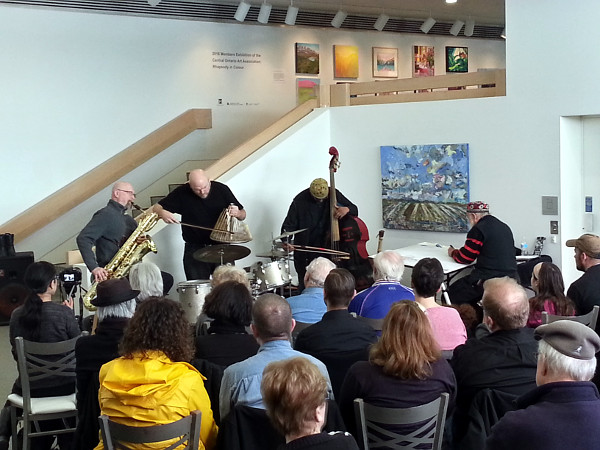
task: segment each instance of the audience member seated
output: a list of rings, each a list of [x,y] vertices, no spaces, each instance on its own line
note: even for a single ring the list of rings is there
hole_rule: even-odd
[[[394,251],[388,250],[377,254],[373,259],[375,283],[369,288],[364,290],[356,295],[349,305],[349,311],[355,313],[360,316],[375,319],[380,319],[384,318],[394,303],[401,300],[414,300],[415,296],[411,289],[404,286],[400,283],[404,270],[403,260],[400,254]]]
[[[334,394],[337,397],[345,375],[351,365],[357,361],[368,361],[368,354],[370,345],[377,341],[377,335],[371,327],[361,320],[351,315],[348,311],[348,306],[355,293],[355,281],[353,276],[347,269],[333,269],[326,278],[324,284],[324,300],[328,310],[323,316],[322,320],[300,332],[295,343],[295,349],[304,353],[314,356],[326,365],[330,376]]]
[[[305,358],[293,358],[268,364],[264,371],[261,388],[268,415],[275,427],[285,436],[286,445],[280,446],[279,450],[291,449],[358,450],[356,442],[350,434],[343,432],[322,432],[326,417],[327,400],[328,390],[327,381],[317,367]]]
[[[254,356],[230,366],[224,371],[219,398],[220,414],[221,420],[225,419],[232,405],[237,404],[247,405],[251,407],[265,409],[260,389],[264,368],[271,362],[296,357],[305,357],[316,365],[327,380],[330,387],[329,376],[325,365],[315,358],[292,349],[290,343],[291,333],[295,323],[292,317],[290,305],[285,299],[276,294],[268,293],[259,296],[252,308],[252,320],[251,329],[260,346],[259,352]]]
[[[443,269],[439,260],[432,258],[422,258],[415,266],[412,271],[411,278],[411,286],[415,293],[415,300],[425,312],[431,324],[435,338],[442,351],[453,350],[457,345],[464,344],[467,338],[467,334],[465,326],[457,310],[453,308],[444,307],[436,303],[435,296],[439,291],[444,278]]]
[[[291,308],[293,318],[298,322],[314,324],[320,320],[327,309],[324,302],[323,291],[324,282],[330,271],[336,267],[332,261],[322,257],[315,258],[307,267],[304,279],[304,285],[305,287],[300,295],[288,298]]]
[[[253,299],[245,284],[235,281],[225,281],[218,285],[206,296],[203,308],[203,314],[212,319],[206,335],[197,335],[196,340],[196,358],[203,359],[224,367],[244,360],[257,353],[259,346],[253,336],[247,333],[245,327],[250,324]]]
[[[194,354],[194,345],[190,329],[183,310],[179,303],[166,298],[149,298],[139,304],[134,315],[125,331],[121,347],[122,356],[102,366],[99,377],[100,385],[99,397],[101,412],[116,422],[131,426],[148,426],[170,423],[189,415],[191,411],[197,410],[201,411],[200,449],[211,449],[215,447],[218,428],[214,422],[209,398],[205,389],[202,375],[188,363]],[[102,440],[97,448],[103,450]]]
[[[483,320],[490,332],[481,338],[470,338],[465,344],[455,348],[451,364],[457,379],[458,394],[453,421],[453,439],[457,443],[464,438],[468,424],[468,413],[473,399],[478,392],[487,388],[516,397],[535,387],[537,343],[533,336],[533,330],[526,327],[529,310],[528,298],[523,288],[511,277],[488,279],[484,284],[484,292],[482,300]]]
[[[542,262],[534,266],[531,279],[531,283],[532,289],[536,292],[536,296],[529,300],[530,310],[527,326],[533,328],[541,325],[542,319],[542,310],[552,315],[569,316],[574,315],[575,310],[573,302],[569,298],[564,295],[564,283],[560,269],[554,264],[546,262]]]
[[[134,264],[131,268],[129,274],[129,279],[132,288],[140,292],[137,299],[139,302],[153,296],[159,297],[164,295],[163,280],[160,270],[156,264],[145,261]]]
[[[58,289],[58,277],[54,265],[45,261],[30,264],[24,275],[24,282],[30,293],[23,305],[13,311],[10,321],[9,335],[12,354],[16,361],[15,338],[20,336],[29,341],[52,343],[72,339],[81,333],[73,312],[73,301],[70,297],[61,304],[52,302],[52,297]],[[31,397],[49,397],[73,394],[75,390],[75,381],[66,382],[64,376],[36,381],[31,379]],[[7,403],[0,414],[0,448],[8,448],[8,441],[11,433],[10,418],[10,409]],[[32,439],[32,446],[37,449],[50,449],[53,440],[53,436],[44,436]],[[58,443],[61,448],[67,449],[71,446],[72,434],[58,434]],[[40,422],[41,429],[52,429],[60,428],[60,425],[53,424],[49,421]],[[12,392],[22,395],[21,386],[17,378],[12,388]]]
[[[583,324],[571,321],[563,320],[538,327],[535,332],[536,339],[540,339],[538,354],[536,383],[538,387],[517,399],[518,410],[507,413],[493,428],[487,443],[487,450],[509,450],[586,449],[598,449],[600,445],[595,431],[600,420],[600,397],[594,384],[590,382],[596,369],[596,353],[600,351],[600,340],[595,332]]]
[[[567,296],[574,302],[577,315],[583,315],[591,312],[595,305],[600,305],[600,236],[589,234],[584,234],[577,239],[571,239],[566,242],[566,247],[574,247],[574,256],[577,270],[584,272],[582,276],[571,284],[567,291]],[[596,325],[596,333],[600,332],[600,319]]]
[[[96,315],[98,320],[98,325],[94,335],[82,336],[77,342],[75,347],[78,414],[77,430],[74,440],[74,446],[80,450],[92,449],[99,443],[99,428],[98,417],[100,413],[100,408],[98,402],[98,375],[102,365],[114,359],[119,357],[119,344],[123,336],[126,325],[135,312],[136,300],[141,291],[132,290],[128,280],[124,278],[114,278],[99,283],[97,287],[97,297],[90,302],[97,307]]]
[[[438,398],[441,393],[447,392],[450,397],[449,414],[454,404],[456,392],[456,383],[454,374],[448,363],[441,355],[441,351],[434,337],[430,323],[425,314],[414,301],[400,301],[392,306],[384,321],[381,339],[371,347],[369,362],[357,362],[350,369],[343,383],[338,403],[348,429],[356,436],[353,402],[354,398],[362,398],[365,402],[378,406],[392,408],[408,408],[428,403]]]
[[[251,292],[251,286],[247,274],[247,272],[240,268],[229,264],[217,266],[212,274],[211,281],[211,285],[213,289],[220,284],[226,281],[236,281],[245,285],[247,289]]]

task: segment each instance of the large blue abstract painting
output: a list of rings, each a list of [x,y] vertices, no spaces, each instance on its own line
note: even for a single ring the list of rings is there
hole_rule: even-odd
[[[469,200],[469,181],[468,144],[447,144],[392,146],[380,146],[381,162],[383,219],[384,227],[390,229],[459,232],[463,233],[467,231],[466,206]]]

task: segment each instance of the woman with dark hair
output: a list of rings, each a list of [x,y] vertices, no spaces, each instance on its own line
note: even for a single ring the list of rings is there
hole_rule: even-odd
[[[254,337],[246,332],[245,327],[250,324],[253,299],[246,285],[236,281],[225,281],[218,285],[206,296],[203,308],[203,313],[213,320],[205,335],[196,336],[196,358],[205,360],[218,365],[225,367],[243,360],[257,353],[259,346]]]
[[[384,319],[381,339],[371,347],[369,361],[356,362],[350,369],[344,381],[340,392],[339,405],[347,427],[350,432],[355,430],[353,400],[360,397],[366,402],[377,406],[393,408],[408,408],[428,403],[438,398],[440,394],[446,392],[450,394],[449,412],[452,409],[456,394],[456,382],[454,374],[448,363],[442,356],[428,319],[416,302],[404,300],[394,304]]]
[[[126,329],[120,349],[121,357],[102,365],[99,377],[100,385],[99,398],[101,413],[109,416],[111,420],[122,424],[142,427],[170,423],[189,415],[191,411],[198,410],[202,413],[200,437],[200,449],[213,449],[216,443],[217,427],[214,421],[210,402],[203,381],[204,377],[189,363],[194,351],[192,336],[182,308],[179,303],[166,298],[150,297],[139,304]],[[155,448],[165,448],[169,443],[162,443]],[[96,449],[104,449],[102,440]]]
[[[328,391],[328,384],[326,379],[315,365],[306,358],[297,357],[268,364],[264,370],[261,386],[261,390],[268,415],[275,428],[285,436],[286,445],[280,447],[279,450],[292,449],[358,450],[358,446],[352,436],[344,432],[336,432],[326,433],[322,431],[325,422]]]
[[[81,333],[73,312],[73,302],[70,297],[61,304],[52,302],[52,297],[58,289],[58,276],[54,265],[45,261],[30,264],[24,273],[24,283],[31,291],[23,305],[15,309],[11,315],[9,335],[13,355],[16,361],[15,338],[20,336],[27,340],[31,341],[53,343],[72,339]],[[48,397],[68,395],[75,393],[75,379],[66,382],[64,377],[51,377],[43,380],[31,382],[31,397]],[[32,443],[35,448],[50,448],[52,441],[52,436],[35,438]],[[59,439],[59,445],[63,448],[69,447],[72,434],[60,434]],[[4,429],[5,408],[0,419],[0,435],[9,435],[11,431]],[[22,395],[20,384],[18,378],[13,386],[12,392]],[[3,441],[0,437],[0,449]]]
[[[553,315],[570,316],[575,314],[575,309],[573,301],[564,295],[564,284],[562,275],[560,270],[555,264],[547,262],[542,262],[534,266],[531,279],[531,285],[537,296],[530,299],[530,311],[527,326],[531,328],[535,328],[541,324],[542,311],[546,311],[549,314]]]

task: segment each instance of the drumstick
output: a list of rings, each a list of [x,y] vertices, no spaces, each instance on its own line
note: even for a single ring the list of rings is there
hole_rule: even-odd
[[[303,248],[297,248],[295,247],[294,251],[311,252],[317,253],[328,254],[338,257],[341,259],[350,259],[350,257],[348,253],[344,252],[340,252],[334,253],[332,252],[328,249],[315,250]]]
[[[349,256],[349,253],[337,250],[332,249],[315,247],[303,245],[297,245],[299,246],[294,246],[294,249],[302,249],[313,250],[324,251],[329,252],[333,254],[338,254],[346,256]]]
[[[200,226],[186,223],[180,222],[179,223],[180,225],[185,226],[196,228],[209,231],[215,231],[227,233],[232,234],[232,235],[235,234],[233,231],[225,230]]]

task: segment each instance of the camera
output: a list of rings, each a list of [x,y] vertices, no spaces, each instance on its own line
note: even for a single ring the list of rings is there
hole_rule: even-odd
[[[62,283],[66,285],[71,284],[81,284],[82,277],[82,273],[80,269],[76,267],[72,267],[64,270],[59,274],[59,278]]]

